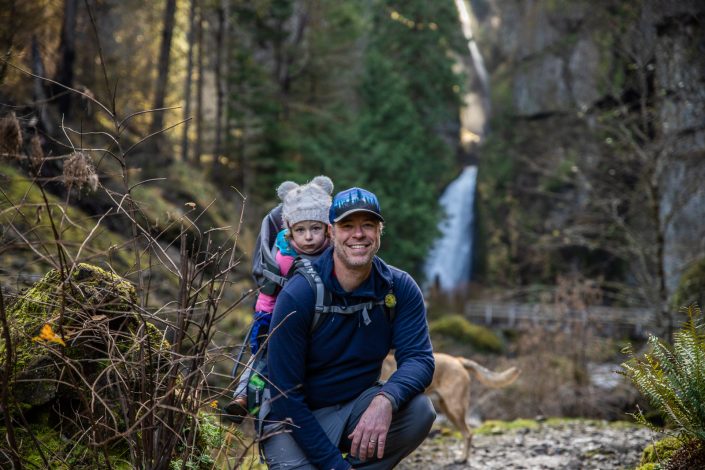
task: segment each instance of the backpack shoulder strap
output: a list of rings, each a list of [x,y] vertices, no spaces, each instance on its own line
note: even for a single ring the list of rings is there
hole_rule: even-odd
[[[326,310],[325,306],[331,304],[331,297],[330,293],[325,287],[318,273],[313,266],[310,260],[305,258],[297,257],[290,272],[298,272],[306,279],[315,294],[315,304],[314,315],[310,330],[311,333],[319,326],[322,319],[322,314]]]

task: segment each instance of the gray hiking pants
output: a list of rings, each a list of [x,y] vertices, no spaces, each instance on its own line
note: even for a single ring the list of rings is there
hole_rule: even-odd
[[[407,404],[394,413],[388,434],[383,459],[369,458],[364,462],[349,455],[347,459],[355,469],[362,468],[372,470],[390,469],[419,446],[428,435],[436,415],[431,402],[425,395],[418,395]],[[352,433],[362,415],[381,386],[374,386],[362,393],[358,398],[347,403],[315,410],[314,415],[331,441],[337,443],[341,452],[350,452],[351,441],[347,436]],[[308,461],[304,453],[299,447],[290,433],[283,432],[271,436],[261,443],[270,470],[294,469],[313,470],[317,468]],[[265,434],[269,431],[265,425]]]

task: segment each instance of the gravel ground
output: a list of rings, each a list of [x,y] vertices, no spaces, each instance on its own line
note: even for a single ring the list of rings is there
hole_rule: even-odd
[[[404,470],[419,469],[514,469],[518,470],[551,469],[633,469],[637,466],[643,448],[657,438],[651,430],[624,423],[612,423],[593,421],[574,420],[557,423],[543,422],[533,429],[525,428],[495,432],[474,437],[470,460],[467,464],[453,463],[461,455],[463,444],[458,433],[449,434],[444,427],[434,426],[431,436],[396,468]]]

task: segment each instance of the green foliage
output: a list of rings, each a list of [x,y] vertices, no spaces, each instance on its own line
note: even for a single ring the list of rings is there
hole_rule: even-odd
[[[397,74],[407,81],[407,93],[423,122],[424,128],[429,132],[429,136],[438,131],[438,125],[457,122],[457,111],[460,104],[459,95],[461,80],[453,71],[454,60],[453,53],[467,54],[466,44],[461,34],[456,9],[452,2],[430,2],[423,0],[378,0],[373,2],[372,31],[368,52],[381,53]]]
[[[215,461],[212,456],[213,453],[224,445],[226,429],[219,425],[215,416],[209,413],[200,412],[197,417],[196,435],[195,446],[186,462],[179,458],[172,460],[169,466],[170,470],[179,470],[183,468],[190,470],[206,470],[214,468]],[[183,429],[184,436],[191,433],[191,426],[189,425]],[[176,451],[184,451],[180,447]]]
[[[513,260],[512,245],[516,238],[514,213],[518,211],[518,201],[512,195],[514,191],[514,181],[518,173],[518,156],[520,147],[515,129],[517,125],[516,118],[511,115],[512,86],[510,76],[500,71],[498,83],[493,86],[493,101],[498,111],[492,116],[490,127],[493,131],[484,142],[479,152],[482,156],[483,164],[478,174],[477,191],[477,222],[479,235],[477,242],[475,270],[474,276],[494,284],[513,284],[517,278],[517,264]]]
[[[444,150],[442,142],[427,133],[406,91],[404,78],[396,74],[390,65],[381,54],[369,53],[366,74],[361,93],[365,104],[358,121],[359,136],[357,165],[348,167],[350,183],[368,188],[376,193],[380,199],[386,222],[381,254],[389,262],[408,271],[414,271],[420,266],[437,232],[437,223],[440,216],[434,184],[440,165],[435,164],[432,155],[442,157]]]
[[[489,329],[478,325],[473,324],[460,315],[450,315],[441,318],[430,323],[429,327],[432,335],[443,335],[454,339],[460,342],[467,343],[482,351],[497,353],[501,352],[503,348],[502,340],[493,332]]]
[[[701,319],[701,310],[696,306],[687,307],[689,319],[674,335],[674,342],[672,346],[652,335],[649,339],[651,351],[640,357],[634,355],[622,365],[624,374],[630,379],[651,404],[663,413],[679,435],[684,438],[705,441],[705,333]],[[641,412],[635,415],[639,422],[649,425]]]

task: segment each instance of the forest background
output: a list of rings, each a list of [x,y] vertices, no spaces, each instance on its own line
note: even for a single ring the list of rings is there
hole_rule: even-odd
[[[213,205],[214,218],[226,225],[238,219],[245,196],[243,255],[249,255],[261,216],[277,202],[273,190],[284,179],[303,182],[320,173],[330,175],[339,189],[359,184],[376,192],[388,210],[383,258],[423,279],[422,265],[444,215],[437,202],[442,190],[467,163],[480,163],[473,280],[502,295],[532,302],[561,275],[578,274],[599,283],[607,303],[646,306],[667,317],[672,310],[695,299],[691,279],[703,272],[700,213],[704,211],[696,176],[700,168],[702,120],[697,108],[702,101],[702,74],[697,72],[697,52],[702,45],[701,10],[693,1],[676,4],[642,1],[626,7],[606,0],[590,15],[584,2],[471,2],[472,24],[490,79],[474,70],[454,2],[359,2],[229,1],[99,2],[62,2],[4,2],[3,39],[5,59],[0,70],[4,115],[15,112],[28,140],[36,135],[45,154],[59,156],[84,148],[105,188],[116,180],[115,162],[99,150],[109,145],[97,134],[114,126],[92,99],[102,102],[124,121],[115,135],[125,149],[138,142],[125,159],[131,184],[164,176],[136,186],[135,195],[155,230],[163,229],[190,202]],[[90,215],[103,214],[113,203],[99,192],[73,190],[68,201]],[[487,121],[470,132],[461,124],[460,111],[475,92],[487,108]],[[70,194],[57,180],[63,166],[58,158],[40,170],[51,192],[62,198]],[[38,272],[37,264],[19,262],[21,250],[3,250],[15,272]],[[125,228],[118,213],[102,222],[113,233]]]
[[[661,332],[673,327],[679,307],[701,300],[705,275],[705,192],[700,182],[705,174],[705,7],[698,1],[469,1],[471,39],[463,32],[456,2],[284,0],[34,1],[0,0],[0,116],[2,120],[0,179],[0,279],[10,301],[52,267],[60,270],[65,261],[91,263],[123,276],[138,286],[139,306],[156,314],[180,315],[172,299],[185,299],[184,277],[175,266],[179,259],[198,266],[221,248],[228,253],[225,268],[203,267],[224,286],[221,298],[247,312],[241,297],[250,290],[249,260],[262,216],[276,203],[275,186],[287,178],[302,183],[319,174],[330,175],[339,190],[356,184],[378,193],[387,220],[381,257],[423,281],[422,265],[444,215],[437,202],[442,191],[468,163],[479,166],[475,216],[473,283],[431,305],[433,316],[455,313],[465,299],[639,308]],[[229,351],[246,326],[244,317],[229,318],[230,306],[220,317],[218,347]],[[461,112],[475,106],[486,119],[469,129]],[[487,76],[472,57],[472,47],[479,48]]]

